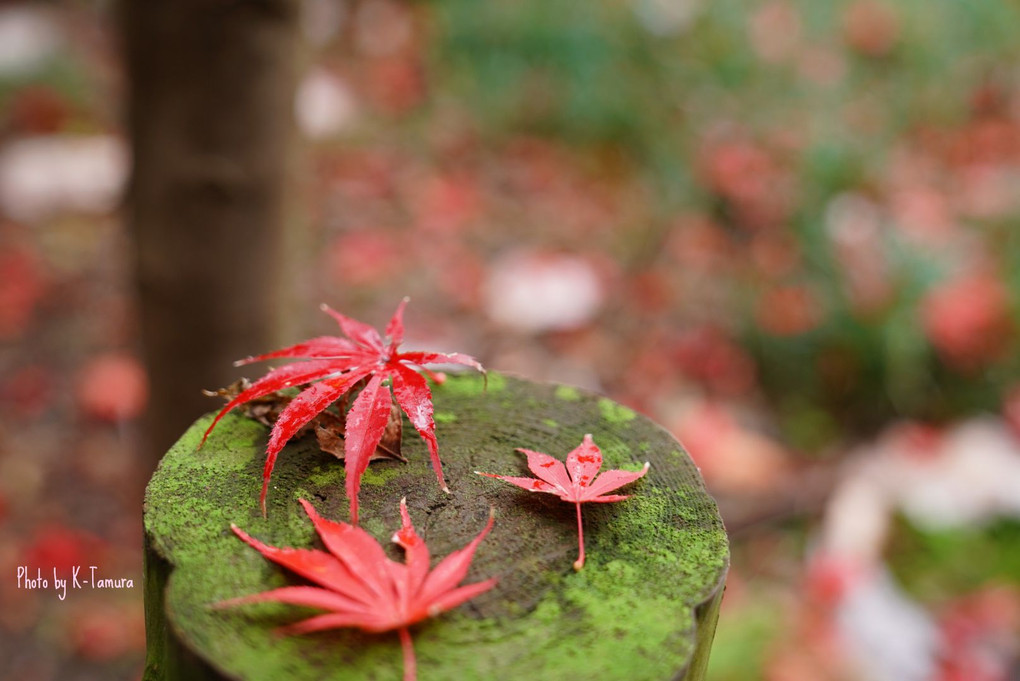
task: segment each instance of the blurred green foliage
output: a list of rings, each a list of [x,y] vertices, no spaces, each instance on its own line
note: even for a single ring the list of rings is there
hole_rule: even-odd
[[[466,106],[493,143],[528,134],[582,147],[617,149],[648,188],[650,224],[625,226],[631,238],[661,246],[679,212],[706,215],[728,240],[733,269],[715,285],[732,290],[733,307],[717,310],[718,320],[755,359],[761,388],[775,405],[789,442],[810,450],[837,436],[859,436],[901,416],[940,421],[976,411],[996,409],[1020,374],[1015,323],[975,322],[960,310],[961,324],[973,323],[972,335],[1000,333],[1005,340],[992,351],[977,342],[954,355],[924,311],[935,289],[976,267],[1008,288],[1006,308],[987,311],[991,318],[1020,310],[1020,208],[1015,201],[996,210],[972,210],[974,195],[960,185],[985,169],[1015,174],[1020,163],[1015,151],[998,156],[980,148],[983,130],[999,123],[1017,128],[1015,63],[1020,54],[1020,4],[945,0],[752,2],[748,0],[591,2],[525,0],[508,4],[435,0],[432,52],[436,94]],[[870,202],[877,212],[872,247],[886,291],[874,304],[861,304],[848,289],[858,263],[840,250],[831,212],[840,197],[849,195]],[[902,228],[902,210],[919,188],[947,201],[940,209],[952,232],[941,245],[929,246]],[[815,307],[815,320],[792,332],[778,332],[760,320],[769,291],[785,287],[800,288]],[[751,251],[765,243],[790,250],[795,265],[779,273],[759,271]],[[695,323],[680,310],[670,320],[678,326]],[[910,177],[911,162],[932,177]],[[954,334],[952,319],[941,326],[943,336]]]
[[[1020,520],[999,519],[977,527],[965,527],[937,530],[926,530],[918,528],[903,517],[898,515],[889,542],[891,549],[888,555],[893,572],[912,594],[926,602],[937,602],[950,594],[963,594],[972,592],[988,584],[1016,583],[1020,570]]]

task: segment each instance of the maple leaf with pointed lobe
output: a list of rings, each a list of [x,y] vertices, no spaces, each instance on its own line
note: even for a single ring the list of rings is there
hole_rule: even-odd
[[[640,478],[648,471],[650,464],[646,462],[640,471],[609,470],[599,475],[603,460],[600,449],[595,445],[590,434],[586,434],[581,444],[567,455],[566,464],[546,454],[520,448],[516,450],[527,455],[529,469],[535,474],[536,478],[508,476],[477,472],[477,474],[502,480],[529,491],[550,493],[576,505],[578,530],[579,556],[573,565],[575,570],[582,569],[585,559],[581,504],[589,502],[607,503],[627,499],[631,495],[612,495],[606,494]]]
[[[409,627],[457,606],[492,588],[498,581],[494,578],[458,587],[466,575],[478,546],[493,526],[493,514],[478,535],[464,547],[450,554],[429,571],[430,557],[427,545],[413,528],[404,498],[400,503],[402,526],[391,539],[405,551],[405,564],[390,560],[373,537],[357,526],[322,518],[308,501],[299,499],[328,552],[312,549],[278,548],[264,544],[232,524],[234,533],[268,559],[313,582],[316,586],[288,586],[216,603],[213,607],[219,609],[254,603],[275,602],[322,609],[328,612],[279,628],[280,633],[299,634],[338,628],[354,627],[371,632],[397,631],[402,645],[405,681],[413,681],[416,676],[416,664]]]
[[[459,353],[399,352],[404,335],[403,312],[408,301],[406,297],[398,306],[385,331],[388,342],[372,327],[343,315],[323,304],[322,309],[336,320],[346,337],[322,336],[272,352],[237,361],[238,366],[260,361],[284,358],[304,360],[272,369],[225,405],[204,434],[202,444],[224,415],[237,406],[284,388],[313,383],[294,398],[279,415],[272,429],[267,448],[260,505],[265,517],[269,481],[278,455],[284,446],[304,425],[362,381],[367,381],[346,415],[345,449],[346,491],[350,501],[351,523],[358,524],[358,496],[362,476],[386,429],[394,398],[426,443],[441,488],[448,492],[438,451],[430,389],[425,379],[414,367],[420,367],[435,379],[435,375],[423,367],[428,364],[449,363],[470,366],[484,373],[483,367],[473,357]]]

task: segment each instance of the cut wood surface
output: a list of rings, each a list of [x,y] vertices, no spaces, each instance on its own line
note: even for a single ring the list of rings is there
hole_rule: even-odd
[[[440,451],[451,495],[440,491],[424,443],[405,422],[402,450],[409,462],[374,461],[364,476],[361,493],[361,526],[387,546],[394,560],[403,556],[388,540],[400,524],[398,501],[406,496],[412,520],[433,552],[433,562],[471,541],[495,508],[495,527],[479,548],[465,583],[499,576],[499,585],[460,608],[413,627],[419,679],[656,680],[703,678],[729,558],[727,538],[718,511],[691,460],[670,434],[638,414],[605,398],[569,387],[539,384],[490,373],[487,390],[480,376],[455,376],[433,390]],[[164,458],[149,484],[145,500],[147,664],[144,679],[342,680],[401,679],[402,659],[397,634],[341,630],[291,637],[276,636],[272,630],[315,612],[277,604],[250,605],[229,610],[211,610],[212,603],[302,581],[264,558],[232,534],[231,522],[271,546],[322,547],[297,499],[308,499],[325,518],[347,521],[343,462],[317,449],[313,436],[290,443],[278,458],[270,489],[267,519],[262,517],[258,501],[268,427],[239,416],[227,416],[200,451],[196,448],[212,415],[198,420]],[[583,506],[588,563],[580,573],[571,569],[577,550],[575,507],[549,495],[537,495],[473,473],[477,470],[508,475],[530,475],[517,446],[545,452],[561,460],[590,432],[605,458],[604,469],[652,466],[646,477],[619,491],[633,496],[624,502]]]

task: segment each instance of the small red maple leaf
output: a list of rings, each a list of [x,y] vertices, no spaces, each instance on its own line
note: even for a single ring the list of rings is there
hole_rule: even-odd
[[[457,587],[466,575],[477,547],[493,526],[493,514],[479,534],[463,548],[448,555],[430,572],[430,555],[426,544],[413,528],[404,498],[400,503],[402,526],[391,539],[405,550],[405,564],[390,560],[375,539],[359,527],[322,518],[308,501],[299,499],[329,553],[313,549],[278,548],[266,545],[231,524],[234,533],[268,559],[320,586],[289,586],[215,603],[213,608],[225,608],[254,603],[275,602],[322,609],[329,611],[278,629],[278,633],[299,634],[338,628],[355,627],[371,632],[398,631],[403,649],[405,681],[413,681],[416,676],[416,665],[409,626],[453,608],[492,588],[497,582],[496,578]]]
[[[599,475],[603,460],[600,449],[595,445],[590,434],[586,434],[581,444],[567,455],[566,466],[560,461],[546,454],[520,448],[516,450],[527,455],[528,467],[538,478],[506,476],[477,472],[477,474],[502,480],[530,491],[555,494],[565,501],[575,503],[577,511],[579,555],[573,566],[576,571],[582,569],[585,559],[581,504],[588,502],[613,502],[627,499],[631,495],[609,495],[605,494],[644,476],[650,465],[647,461],[640,471],[609,470]]]
[[[358,524],[358,496],[361,478],[385,431],[394,398],[426,443],[441,488],[448,493],[438,452],[430,389],[424,377],[412,367],[420,367],[435,379],[422,365],[440,363],[452,363],[470,366],[484,373],[484,368],[472,357],[460,353],[398,352],[404,336],[403,311],[409,299],[405,298],[398,306],[386,328],[387,344],[374,328],[336,312],[324,304],[321,309],[336,319],[347,338],[323,336],[272,352],[238,361],[237,366],[270,359],[291,358],[306,360],[274,368],[225,405],[203,436],[202,444],[224,415],[241,404],[285,388],[315,382],[296,396],[280,414],[271,431],[264,470],[260,504],[265,517],[269,481],[277,456],[284,446],[304,425],[363,380],[368,380],[347,414],[345,441],[346,492],[350,500],[351,523]]]

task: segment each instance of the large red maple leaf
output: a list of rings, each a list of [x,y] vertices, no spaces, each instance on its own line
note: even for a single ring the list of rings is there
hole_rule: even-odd
[[[581,444],[567,455],[566,464],[546,454],[525,449],[516,450],[527,455],[528,466],[537,478],[507,476],[476,472],[480,475],[499,479],[530,491],[550,493],[558,496],[565,501],[575,503],[577,512],[579,555],[573,566],[576,571],[582,569],[585,559],[581,504],[588,502],[606,503],[627,499],[631,495],[612,495],[606,494],[640,478],[648,471],[650,464],[646,462],[640,471],[609,470],[599,475],[603,460],[600,449],[595,445],[590,434],[586,434]]]
[[[466,575],[477,547],[493,525],[492,514],[480,533],[463,548],[448,555],[430,572],[430,555],[426,544],[413,528],[404,498],[400,503],[402,526],[391,539],[405,550],[405,565],[390,560],[375,539],[359,527],[322,518],[307,500],[299,499],[329,553],[313,549],[278,548],[264,544],[232,524],[235,534],[270,560],[313,582],[319,586],[289,586],[216,603],[214,607],[224,608],[253,603],[277,602],[321,609],[329,611],[281,628],[282,633],[300,634],[337,628],[354,627],[373,632],[398,631],[403,649],[405,681],[413,681],[416,676],[416,665],[409,626],[453,608],[490,589],[497,583],[496,578],[457,587]]]
[[[407,301],[406,297],[398,306],[385,331],[388,342],[372,327],[343,315],[323,304],[322,309],[336,320],[347,338],[323,336],[272,352],[238,361],[236,365],[281,358],[305,360],[274,368],[226,404],[203,435],[202,444],[224,415],[237,406],[279,390],[308,383],[314,383],[298,394],[280,414],[272,429],[267,448],[260,505],[265,516],[269,481],[278,455],[285,444],[307,423],[363,380],[367,380],[347,414],[345,438],[345,488],[350,501],[351,523],[358,524],[358,496],[362,476],[382,437],[390,416],[393,397],[426,443],[441,488],[448,492],[438,451],[430,389],[425,379],[414,367],[438,363],[450,363],[470,366],[484,373],[484,368],[472,357],[460,353],[399,352],[404,335],[403,314]]]

